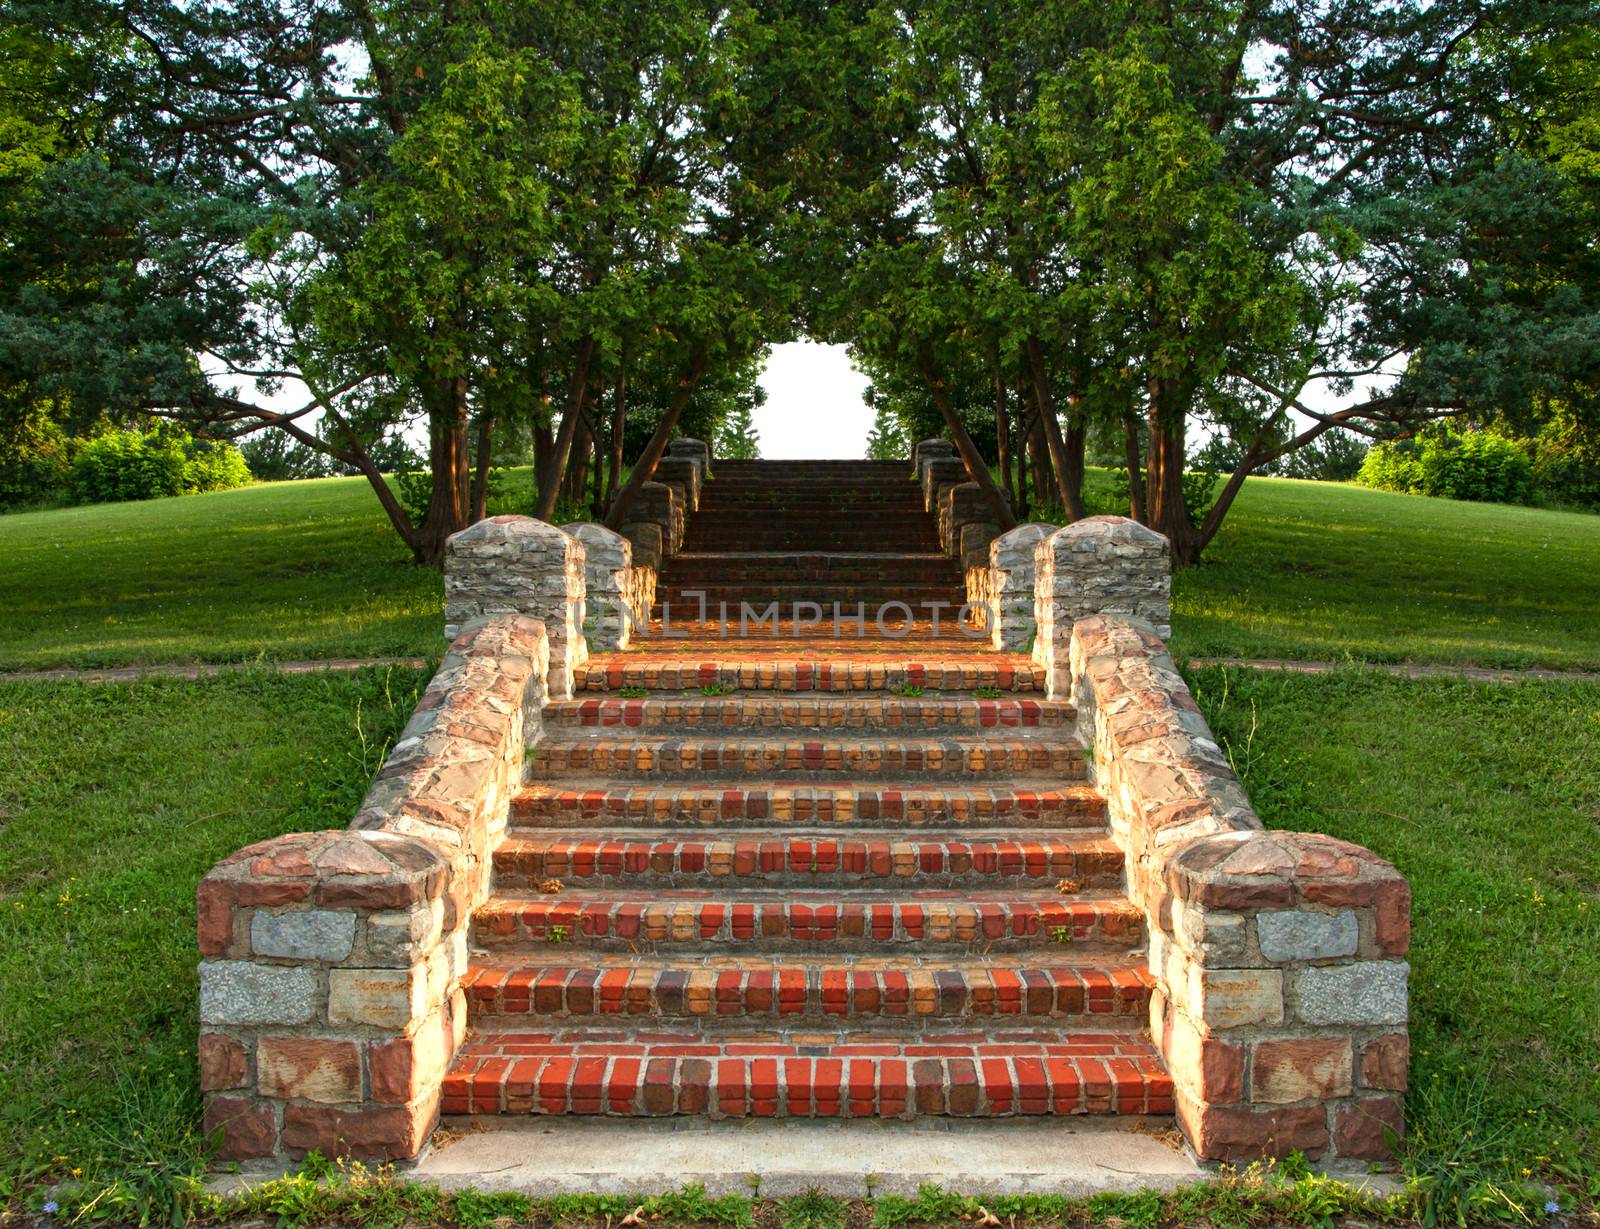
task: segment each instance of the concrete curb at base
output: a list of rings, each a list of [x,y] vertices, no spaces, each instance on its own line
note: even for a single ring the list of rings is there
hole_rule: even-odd
[[[926,1182],[971,1195],[1035,1193],[1085,1197],[1106,1191],[1169,1190],[1213,1176],[1171,1138],[1111,1123],[1028,1120],[968,1122],[937,1118],[904,1122],[793,1120],[507,1120],[453,1119],[406,1177],[447,1190],[512,1191],[536,1198],[579,1193],[653,1194],[698,1182],[712,1195],[738,1194],[780,1199],[814,1189],[836,1197],[913,1196]],[[1334,1175],[1378,1196],[1399,1189],[1394,1178],[1351,1170]],[[207,1188],[226,1196],[270,1175],[244,1173],[214,1176]]]

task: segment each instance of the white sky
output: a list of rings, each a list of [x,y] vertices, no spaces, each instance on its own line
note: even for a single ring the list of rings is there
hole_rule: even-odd
[[[762,459],[862,459],[866,453],[866,440],[874,417],[861,396],[869,380],[851,367],[845,346],[804,341],[774,345],[759,381],[767,394],[767,402],[754,412]]]

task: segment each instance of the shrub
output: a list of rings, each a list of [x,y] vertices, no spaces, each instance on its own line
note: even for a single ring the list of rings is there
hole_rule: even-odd
[[[72,465],[72,487],[74,498],[81,503],[112,502],[149,499],[237,487],[249,483],[251,476],[242,456],[231,443],[194,440],[182,432],[115,431],[83,443]]]
[[[47,421],[30,424],[13,440],[0,442],[0,510],[23,507],[60,498],[70,478],[69,442],[59,428]]]
[[[1512,503],[1530,503],[1535,495],[1535,474],[1526,443],[1503,436],[1479,431],[1460,433],[1441,431],[1412,440],[1380,442],[1367,451],[1357,481],[1372,488],[1464,500]]]

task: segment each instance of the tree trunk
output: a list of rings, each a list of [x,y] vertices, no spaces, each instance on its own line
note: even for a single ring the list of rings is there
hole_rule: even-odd
[[[620,354],[614,390],[609,445],[610,450],[608,487],[613,501],[621,483],[621,474],[624,457],[624,434],[626,422],[626,393],[627,349],[624,343]]]
[[[1030,390],[1020,384],[1016,390],[1018,406],[1022,408],[1019,415],[1023,423],[1025,460],[1032,477],[1032,498],[1035,503],[1042,505],[1053,486],[1043,428]]]
[[[445,539],[466,526],[470,472],[465,379],[450,379],[437,386],[438,402],[430,411],[430,450],[431,496],[428,512],[413,544],[413,553],[418,563],[434,566],[443,560]]]
[[[470,523],[474,524],[486,517],[488,479],[492,457],[492,440],[494,420],[490,414],[482,413],[479,418],[476,466],[472,491]]]
[[[606,504],[606,468],[605,461],[608,445],[597,432],[593,438],[593,454],[591,459],[593,468],[593,477],[590,506],[592,520],[599,521],[603,515]]]
[[[1027,342],[1027,354],[1034,387],[1036,410],[1043,429],[1058,490],[1067,521],[1071,523],[1083,518],[1084,512],[1081,495],[1081,479],[1075,491],[1069,483],[1069,461],[1049,385],[1049,375],[1037,336],[1030,335]]]
[[[1145,484],[1137,421],[1131,414],[1124,417],[1124,435],[1125,461],[1129,478],[1129,516],[1143,523],[1146,515]]]
[[[1007,414],[1005,381],[997,353],[994,359],[995,413],[998,464],[1001,473],[1002,489],[1008,503],[1020,515],[1024,515],[1024,509],[1018,502],[1016,489],[1013,484],[1011,469],[1010,427]]]
[[[1202,542],[1188,515],[1183,490],[1185,427],[1185,406],[1179,390],[1172,380],[1158,379],[1151,381],[1149,399],[1149,449],[1147,487],[1148,526],[1168,537],[1175,565],[1192,566],[1198,562]]]
[[[955,411],[946,388],[936,376],[930,352],[924,350],[920,357],[922,373],[932,392],[935,402],[960,453],[969,478],[978,484],[1001,532],[1015,527],[1017,522],[1005,497],[995,483],[986,463],[977,449]]]
[[[1073,501],[1067,506],[1073,520],[1080,519],[1086,514],[1083,498],[1087,428],[1079,407],[1078,398],[1074,395],[1070,402],[1067,428],[1063,443],[1067,467],[1063,477],[1063,482]]]
[[[702,350],[693,355],[688,372],[681,377],[669,408],[631,472],[627,482],[615,496],[605,520],[606,527],[616,530],[624,523],[641,487],[650,480],[685,406],[705,368],[706,356]]]
[[[579,423],[582,399],[588,385],[588,370],[595,343],[593,336],[585,336],[579,344],[574,356],[574,366],[569,380],[568,393],[562,419],[548,466],[539,479],[539,499],[535,512],[537,519],[549,521],[555,512],[565,471]]]

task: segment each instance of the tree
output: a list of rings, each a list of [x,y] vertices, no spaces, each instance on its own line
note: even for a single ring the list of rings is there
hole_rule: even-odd
[[[875,420],[867,438],[866,455],[869,460],[887,460],[910,459],[912,446],[898,415],[887,400],[872,396],[869,389],[868,403],[875,406]]]
[[[736,460],[754,460],[760,458],[759,435],[753,419],[753,406],[764,401],[764,389],[756,391],[763,394],[759,397],[741,397],[737,399],[715,434],[715,455],[721,458]]]

